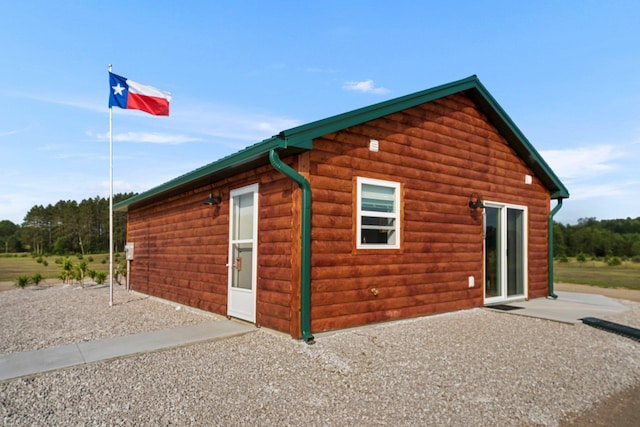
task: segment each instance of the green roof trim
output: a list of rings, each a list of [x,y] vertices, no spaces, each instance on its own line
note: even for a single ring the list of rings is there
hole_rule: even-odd
[[[462,92],[472,99],[480,110],[498,130],[536,175],[550,191],[552,199],[563,199],[569,197],[569,192],[552,170],[520,130],[475,75],[463,79],[429,89],[393,99],[282,131],[277,135],[165,183],[115,205],[113,209],[125,212],[130,205],[144,203],[168,193],[204,182],[208,176],[226,171],[230,172],[267,156],[272,149],[300,151],[313,149],[313,139],[328,134],[432,101]]]

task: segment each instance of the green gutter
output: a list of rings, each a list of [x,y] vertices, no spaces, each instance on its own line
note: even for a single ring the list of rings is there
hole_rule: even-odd
[[[301,244],[301,265],[300,284],[301,288],[300,295],[301,315],[300,313],[301,332],[303,340],[309,343],[314,343],[314,338],[311,332],[310,323],[310,276],[311,254],[311,187],[309,181],[292,168],[282,162],[276,150],[272,149],[269,153],[269,159],[274,168],[293,180],[301,187],[302,193]]]
[[[554,236],[553,225],[554,223],[553,218],[560,209],[562,207],[563,199],[559,197],[558,203],[552,211],[550,212],[548,225],[549,229],[548,238],[548,253],[549,257],[548,264],[549,262],[548,271],[549,272],[548,283],[549,297],[556,299],[558,296],[554,292],[554,251],[553,240]]]

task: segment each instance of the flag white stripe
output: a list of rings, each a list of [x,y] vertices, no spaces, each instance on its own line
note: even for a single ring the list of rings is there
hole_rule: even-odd
[[[167,99],[167,101],[170,101],[172,97],[171,92],[163,91],[152,86],[147,85],[143,84],[127,79],[126,81],[129,88],[129,92],[135,94],[150,96],[154,97]]]

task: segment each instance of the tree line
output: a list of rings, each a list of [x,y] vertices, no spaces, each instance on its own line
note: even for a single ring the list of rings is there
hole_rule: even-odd
[[[593,218],[582,218],[574,225],[564,225],[560,223],[554,223],[554,254],[559,257],[584,255],[595,258],[601,258],[614,257],[640,259],[640,217],[634,219],[630,218],[624,219],[600,220]]]
[[[87,253],[103,253],[109,251],[109,199],[97,196],[93,198],[85,199],[79,203],[71,200],[61,200],[54,205],[50,204],[46,206],[40,205],[33,206],[26,215],[22,224],[18,225],[8,220],[0,221],[0,250],[6,253],[13,252],[30,252],[37,255],[48,254],[62,254],[77,253],[83,255]],[[123,248],[126,241],[126,215],[114,211],[114,249]],[[114,203],[124,200],[135,195],[137,193],[120,193],[114,195]]]

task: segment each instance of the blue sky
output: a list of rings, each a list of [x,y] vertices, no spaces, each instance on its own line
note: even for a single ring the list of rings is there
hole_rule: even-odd
[[[24,0],[3,5],[0,29],[2,64],[0,92],[0,218],[20,224],[31,206],[109,195],[108,92],[108,63],[116,74],[172,92],[171,117],[156,117],[130,110],[114,109],[114,192],[141,192],[255,143],[288,128],[476,74],[572,193],[555,219],[570,224],[583,217],[619,218],[640,217],[640,1],[623,1],[345,1],[300,2],[288,1],[66,1],[48,2]]]

